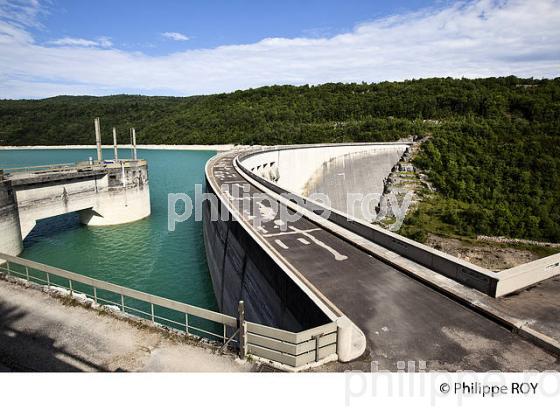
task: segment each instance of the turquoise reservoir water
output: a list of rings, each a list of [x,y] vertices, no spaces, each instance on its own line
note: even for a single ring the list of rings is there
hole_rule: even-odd
[[[147,219],[129,224],[106,227],[89,227],[81,225],[76,213],[41,221],[24,241],[24,251],[22,257],[65,269],[139,290],[206,308],[217,310],[215,299],[206,263],[201,224],[193,219],[177,224],[175,232],[169,232],[167,228],[167,193],[184,192],[193,196],[195,184],[203,184],[205,163],[216,152],[204,151],[139,150],[138,157],[148,160],[152,215]],[[73,150],[0,150],[0,168],[74,162],[96,156],[95,150]],[[112,150],[104,150],[104,158],[112,158]],[[124,158],[130,156],[129,151],[122,150],[119,155]]]

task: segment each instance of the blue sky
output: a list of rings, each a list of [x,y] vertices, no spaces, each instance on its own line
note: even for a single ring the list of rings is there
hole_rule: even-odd
[[[359,23],[394,14],[412,11],[431,6],[441,7],[446,2],[419,0],[400,1],[328,0],[296,1],[292,0],[272,1],[202,1],[106,0],[86,1],[55,0],[45,6],[47,12],[40,20],[44,26],[32,30],[36,40],[45,43],[66,37],[85,39],[110,38],[113,46],[128,50],[141,51],[150,55],[159,55],[187,49],[212,48],[224,45],[253,43],[268,37],[312,37],[331,36],[350,31]],[[170,36],[166,37],[162,33],[179,33],[189,39],[178,38],[175,42]]]
[[[192,1],[99,0],[93,1],[45,0],[0,0],[0,98],[43,98],[62,94],[77,95],[104,95],[120,93],[156,95],[190,95],[223,92],[275,84],[317,84],[327,82],[372,82],[430,77],[480,77],[510,75],[529,77],[557,77],[560,69],[560,0],[370,1],[347,0],[277,1]]]

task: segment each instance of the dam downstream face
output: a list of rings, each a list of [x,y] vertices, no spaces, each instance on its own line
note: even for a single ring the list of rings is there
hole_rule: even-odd
[[[24,242],[24,250],[21,257],[157,295],[202,307],[216,310],[217,307],[207,267],[202,236],[202,225],[193,218],[176,225],[175,232],[167,232],[167,194],[181,192],[194,196],[195,184],[204,183],[204,164],[215,152],[209,151],[138,150],[138,157],[148,161],[148,166],[152,213],[150,217],[140,221],[122,225],[102,227],[88,227],[81,225],[77,214],[71,214],[40,221]],[[0,168],[66,163],[96,157],[95,149],[81,149],[49,150],[0,150]],[[131,157],[129,149],[119,149],[119,158]],[[113,159],[113,149],[103,149],[104,158]]]
[[[315,172],[311,179],[307,181],[303,196],[309,196],[315,194],[326,194],[330,201],[330,207],[354,217],[370,222],[371,217],[367,215],[375,215],[375,208],[379,203],[384,190],[384,181],[391,172],[392,168],[396,165],[403,154],[402,150],[395,149],[381,152],[358,152],[337,157],[326,162]],[[369,209],[363,210],[359,201],[350,205],[348,194],[379,194],[379,199],[369,202]]]

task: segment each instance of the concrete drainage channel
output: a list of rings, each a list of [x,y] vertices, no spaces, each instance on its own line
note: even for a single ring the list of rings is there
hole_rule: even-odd
[[[235,317],[149,294],[36,262],[0,253],[0,261],[6,261],[0,267],[0,274],[5,277],[15,279],[20,282],[41,286],[55,295],[70,297],[78,303],[89,307],[101,309],[122,318],[137,320],[180,334],[198,337],[214,345],[220,345],[222,351],[229,349],[235,351],[241,359],[253,359],[284,371],[300,371],[338,359],[336,353],[338,329],[336,323],[332,322],[296,333],[263,325],[245,320],[243,302],[239,303],[239,316]]]

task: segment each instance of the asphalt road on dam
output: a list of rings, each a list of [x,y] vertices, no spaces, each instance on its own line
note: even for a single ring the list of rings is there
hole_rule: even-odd
[[[553,356],[485,317],[463,306],[361,250],[304,217],[295,222],[288,222],[287,231],[282,233],[276,220],[270,220],[263,223],[259,232],[260,236],[354,322],[366,334],[367,348],[363,360],[378,360],[381,368],[395,369],[399,361],[425,361],[428,368],[455,370],[497,370],[560,369],[557,359]],[[232,166],[233,154],[219,160],[213,160],[211,171],[218,184],[245,182]],[[263,193],[251,184],[250,194]],[[259,210],[266,212],[266,200]]]

